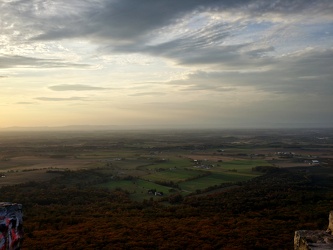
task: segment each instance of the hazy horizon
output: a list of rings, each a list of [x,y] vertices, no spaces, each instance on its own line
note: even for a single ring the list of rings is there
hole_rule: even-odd
[[[115,125],[68,125],[66,126],[40,126],[26,127],[18,126],[4,127],[0,127],[0,132],[36,132],[67,132],[81,132],[116,131],[168,131],[166,130],[175,131],[203,131],[207,130],[216,131],[230,131],[235,130],[244,131],[249,130],[247,131],[264,130],[268,131],[289,130],[322,130],[333,129],[333,127],[316,127],[312,126],[308,127],[269,127],[240,127],[226,127],[222,128],[218,127],[182,126],[160,126],[156,126],[150,127],[146,125],[119,126]]]
[[[115,126],[127,128],[192,128],[196,129],[253,128],[333,128],[333,2],[329,0],[280,1],[246,0],[227,1],[205,0],[167,0],[154,1],[114,0],[80,0],[64,1],[33,0],[29,1],[9,0],[0,2],[0,129],[11,127],[38,127],[87,126]]]

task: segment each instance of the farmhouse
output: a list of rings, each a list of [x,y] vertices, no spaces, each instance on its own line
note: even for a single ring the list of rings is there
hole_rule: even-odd
[[[296,153],[290,152],[277,152],[276,154],[281,158],[293,158],[295,154]]]
[[[162,196],[165,194],[162,192],[156,191],[156,189],[149,189],[148,191],[148,195],[149,194],[157,196]]]
[[[317,165],[321,163],[317,160],[312,160],[311,163],[313,165]]]

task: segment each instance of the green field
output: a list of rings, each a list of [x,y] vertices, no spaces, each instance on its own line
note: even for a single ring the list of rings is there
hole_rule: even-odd
[[[171,169],[159,172],[157,172],[147,175],[143,177],[145,180],[156,181],[165,182],[169,182],[171,181],[176,183],[178,182],[185,181],[189,179],[198,177],[203,174],[201,171],[183,169],[179,169],[178,168],[174,169]]]
[[[269,165],[266,161],[256,159],[236,160],[220,163],[209,169],[200,170],[196,168],[193,168],[191,162],[185,158],[173,158],[167,160],[156,163],[156,162],[152,165],[142,165],[133,170],[133,167],[137,164],[148,163],[142,160],[141,162],[131,161],[118,161],[124,165],[117,167],[117,171],[122,171],[126,175],[135,177],[131,180],[116,180],[100,185],[102,187],[113,189],[120,188],[126,190],[130,193],[130,197],[135,200],[140,200],[149,198],[147,191],[150,189],[155,189],[168,195],[171,188],[169,184],[177,185],[184,194],[194,192],[224,183],[231,183],[245,181],[260,175],[262,173],[254,172],[251,169],[256,166],[265,166]],[[135,174],[135,171],[139,171],[141,174]],[[166,186],[162,185],[164,182]]]
[[[185,191],[194,192],[197,190],[201,190],[206,188],[224,183],[243,181],[244,181],[248,180],[256,176],[238,174],[236,173],[231,173],[228,172],[224,173],[213,173],[207,176],[202,177],[197,179],[184,182],[180,183],[179,185],[181,189]]]
[[[222,162],[220,165],[215,168],[212,169],[212,171],[216,172],[235,171],[233,170],[237,171],[237,173],[249,174],[253,174],[252,169],[253,168],[257,166],[268,166],[272,164],[268,164],[265,160],[259,160],[257,159],[253,160],[249,159],[251,160],[235,160],[226,162]]]
[[[105,159],[105,157],[112,159],[113,158],[123,158],[132,157],[136,155],[137,156],[139,155],[141,151],[127,150],[122,150],[116,149],[118,150],[111,149],[110,150],[106,150],[100,151],[97,150],[92,152],[81,153],[76,156],[77,158],[82,159]]]
[[[137,180],[116,180],[105,183],[98,185],[98,187],[112,189],[110,190],[120,188],[129,192],[130,194],[131,199],[141,201],[144,199],[148,199],[154,196],[150,194],[148,194],[148,190],[153,189],[154,189],[159,192],[163,192],[166,195],[168,195],[171,188],[148,181],[139,179],[135,179]]]
[[[154,189],[159,192],[163,192],[165,197],[170,195],[170,191],[175,192],[180,192],[184,195],[202,190],[225,183],[235,183],[248,180],[262,174],[251,170],[256,166],[267,166],[269,164],[263,160],[253,159],[242,159],[223,162],[207,166],[196,166],[195,168],[187,158],[175,157],[169,160],[156,162],[156,158],[151,160],[156,163],[150,166],[148,158],[141,158],[138,160],[134,158],[129,158],[122,160],[112,161],[110,166],[104,167],[95,170],[98,178],[109,176],[112,180],[99,184],[98,187],[107,188],[111,190],[119,188],[128,192],[131,199],[139,201],[146,199],[157,199],[161,197],[148,194],[148,189]],[[191,167],[184,167],[189,164],[191,164]],[[176,164],[183,167],[175,167]],[[94,176],[89,176],[90,180]],[[157,167],[151,169],[151,166]]]
[[[192,164],[189,159],[183,158],[170,158],[172,159],[167,159],[163,160],[159,159],[155,159],[151,165],[147,166],[140,166],[139,169],[162,169],[179,168],[190,167]]]
[[[112,166],[125,170],[136,169],[140,170],[141,169],[152,164],[151,161],[143,159],[121,159],[123,160],[118,160],[107,162]]]
[[[194,131],[190,132],[182,131],[144,131],[73,133],[38,133],[0,134],[1,139],[0,156],[0,170],[3,175],[0,185],[17,184],[32,180],[48,179],[50,175],[47,170],[71,171],[82,171],[79,176],[83,179],[72,179],[65,185],[75,185],[83,180],[87,183],[110,189],[120,188],[127,191],[133,200],[150,199],[147,193],[148,189],[155,189],[168,195],[170,190],[186,195],[192,192],[203,191],[208,188],[218,186],[224,183],[235,183],[248,180],[264,174],[251,170],[258,166],[271,166],[277,162],[288,167],[299,167],[300,161],[310,160],[314,155],[317,159],[331,155],[329,148],[322,149],[322,145],[314,145],[313,136],[307,137],[308,133],[297,135],[297,148],[288,135],[278,138],[273,130],[270,136],[263,136],[264,131],[255,131],[243,133],[237,130],[233,132],[229,131]],[[284,151],[284,149],[295,151],[300,160],[276,158],[275,162],[271,160],[277,151]],[[327,131],[323,131],[321,138],[327,138]],[[327,169],[327,176],[331,174]],[[83,171],[92,171],[87,173]]]
[[[147,198],[147,190],[155,189],[168,195],[170,189],[186,194],[224,183],[240,182],[257,176],[261,173],[251,171],[255,166],[269,166],[270,164],[260,158],[251,158],[253,154],[257,153],[253,147],[235,144],[232,142],[243,142],[236,137],[226,137],[223,141],[219,133],[208,135],[206,130],[200,133],[169,132],[161,133],[145,133],[93,134],[89,137],[68,138],[64,133],[61,138],[50,140],[36,137],[37,144],[25,139],[23,142],[29,141],[29,152],[25,151],[27,147],[17,149],[15,145],[21,145],[18,140],[10,150],[7,147],[3,148],[2,159],[2,172],[18,171],[17,178],[25,168],[33,169],[64,168],[72,171],[82,169],[95,171],[96,176],[87,176],[87,182],[105,183],[98,186],[113,189],[120,188],[129,192],[131,198],[138,200]],[[18,170],[17,166],[24,167]]]

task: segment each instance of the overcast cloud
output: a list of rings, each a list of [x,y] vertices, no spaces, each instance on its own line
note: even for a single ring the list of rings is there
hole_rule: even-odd
[[[45,59],[29,57],[22,56],[16,55],[0,55],[0,69],[5,68],[11,68],[15,67],[17,68],[21,67],[32,68],[59,68],[80,67],[86,67],[89,65],[83,64],[79,64],[67,62],[64,62],[60,60],[56,59]]]
[[[333,104],[333,0],[271,0],[159,0],[73,0],[69,1],[31,0],[12,0],[0,2],[0,84],[2,91],[0,98],[5,103],[12,103],[15,121],[20,120],[20,113],[14,108],[16,104],[27,104],[32,108],[40,102],[69,102],[74,101],[87,102],[87,98],[63,96],[69,92],[90,91],[89,110],[72,109],[64,112],[72,112],[82,124],[91,124],[92,118],[94,124],[116,124],[132,123],[145,125],[147,120],[159,126],[164,123],[159,108],[163,107],[163,115],[169,119],[170,126],[198,123],[198,128],[202,119],[202,127],[245,126],[251,115],[251,126],[260,126],[265,119],[272,119],[267,124],[277,123],[280,116],[285,126],[305,123],[325,127],[333,125],[333,110],[326,107]],[[64,120],[59,120],[57,125],[70,125]],[[11,123],[9,118],[6,125],[21,125]],[[26,93],[23,100],[18,93]],[[178,110],[187,107],[181,115]],[[132,112],[122,113],[123,108]],[[314,117],[316,121],[306,122]]]
[[[81,91],[98,90],[106,90],[107,88],[92,86],[80,84],[60,84],[62,85],[57,85],[51,86],[48,88],[54,91]]]
[[[54,101],[58,102],[59,100],[59,102],[64,101],[72,101],[83,100],[86,98],[82,97],[69,97],[65,98],[53,97],[37,97],[34,99],[42,101]]]

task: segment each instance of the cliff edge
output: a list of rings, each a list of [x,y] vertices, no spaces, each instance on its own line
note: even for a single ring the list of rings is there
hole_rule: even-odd
[[[294,250],[318,250],[333,249],[333,211],[331,211],[329,215],[329,223],[328,228],[326,231],[320,230],[300,230],[295,232],[294,241]]]

